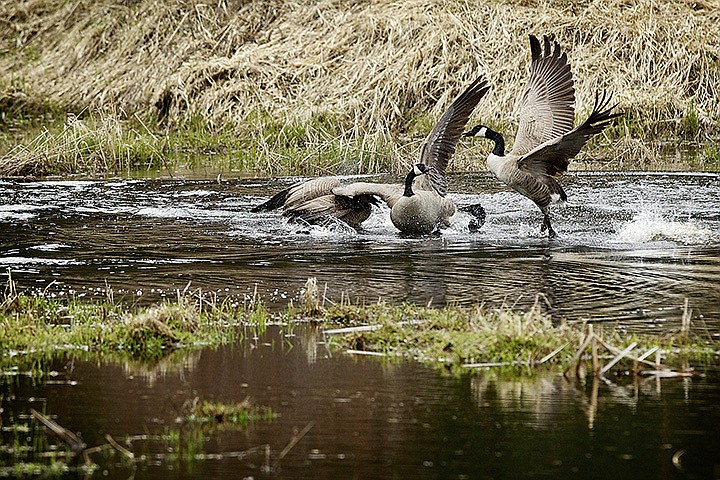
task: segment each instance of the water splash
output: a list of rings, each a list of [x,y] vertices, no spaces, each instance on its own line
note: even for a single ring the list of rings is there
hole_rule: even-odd
[[[716,236],[715,232],[697,225],[693,220],[678,221],[665,219],[660,213],[650,210],[637,212],[630,222],[619,228],[615,241],[623,243],[631,243],[674,242],[689,245],[702,245],[712,241]]]

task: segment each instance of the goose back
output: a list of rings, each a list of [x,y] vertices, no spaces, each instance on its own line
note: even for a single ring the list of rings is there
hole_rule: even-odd
[[[440,196],[434,191],[421,190],[409,196],[401,196],[391,210],[391,220],[398,229],[405,233],[420,235],[425,235],[431,233],[439,227],[449,227],[449,219],[456,211],[454,204],[451,200]]]

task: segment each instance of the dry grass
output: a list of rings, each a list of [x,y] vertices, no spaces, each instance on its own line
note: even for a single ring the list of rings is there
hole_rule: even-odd
[[[152,117],[172,129],[201,117],[213,128],[228,128],[249,141],[268,164],[254,167],[273,173],[278,148],[292,142],[310,151],[332,145],[342,171],[404,170],[417,153],[420,140],[454,97],[481,71],[490,77],[493,88],[472,118],[513,132],[529,59],[527,33],[552,35],[567,49],[577,86],[577,110],[582,116],[591,108],[596,88],[612,89],[627,115],[613,135],[648,140],[656,136],[677,135],[699,139],[720,133],[720,102],[716,91],[720,82],[720,7],[716,1],[654,1],[553,2],[520,0],[506,2],[417,0],[403,2],[220,0],[216,2],[155,0],[123,1],[3,0],[0,4],[0,71],[0,84],[19,85],[28,95],[51,99],[72,109],[118,109],[139,114],[147,123]],[[456,167],[478,168],[467,149],[460,149]],[[629,148],[641,157],[644,153],[628,142],[616,155],[627,154]],[[268,124],[302,126],[291,131],[268,129]],[[381,150],[387,158],[376,158]]]
[[[162,162],[162,153],[153,140],[153,136],[143,136],[131,129],[126,128],[127,123],[119,120],[117,116],[107,114],[97,121],[86,121],[70,114],[62,127],[51,131],[44,127],[30,142],[17,144],[7,155],[0,157],[0,172],[5,175],[14,176],[41,176],[50,173],[66,174],[80,172],[98,173],[130,171],[136,168]]]

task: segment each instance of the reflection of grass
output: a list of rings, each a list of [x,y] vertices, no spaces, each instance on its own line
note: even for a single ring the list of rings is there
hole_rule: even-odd
[[[14,418],[13,424],[3,425],[0,440],[0,477],[28,478],[43,475],[49,477],[58,477],[68,470],[67,466],[60,458],[66,453],[62,450],[50,449],[50,443],[41,426],[36,422],[30,422],[24,419]],[[46,452],[45,458],[41,460],[41,452]]]
[[[253,404],[249,399],[234,403],[200,402],[196,399],[185,403],[191,405],[180,423],[173,427],[168,427],[160,434],[127,435],[123,445],[106,434],[107,443],[96,446],[88,446],[84,444],[75,451],[65,443],[61,432],[68,432],[63,426],[48,417],[31,410],[32,414],[45,418],[42,422],[37,421],[28,422],[17,419],[10,425],[2,429],[0,441],[0,477],[56,477],[69,472],[91,474],[102,465],[118,465],[118,451],[123,466],[133,468],[143,464],[151,458],[171,466],[184,465],[191,469],[200,460],[221,457],[223,452],[209,452],[207,446],[208,436],[226,430],[240,430],[258,422],[271,423],[278,415],[268,407]],[[148,454],[145,449],[155,450],[153,446],[161,445],[161,453]],[[257,453],[249,451],[234,453],[238,457]]]

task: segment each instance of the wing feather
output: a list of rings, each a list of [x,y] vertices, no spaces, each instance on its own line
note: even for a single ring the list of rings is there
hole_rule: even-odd
[[[593,111],[581,125],[567,133],[559,136],[538,146],[518,159],[518,168],[537,175],[557,176],[566,172],[570,161],[578,153],[591,137],[600,132],[622,113],[612,113],[617,104],[609,106],[613,96],[611,94],[597,92]]]
[[[483,76],[478,76],[463,93],[459,95],[445,112],[428,135],[423,145],[420,161],[433,168],[429,175],[422,176],[423,187],[431,186],[442,196],[446,195],[447,185],[445,176],[446,168],[453,154],[470,115],[480,100],[490,88]]]
[[[574,109],[575,93],[571,70],[567,60],[567,54],[562,52],[559,44],[544,36],[542,49],[538,39],[530,34],[531,53],[532,57],[528,85],[523,95],[519,123],[519,127],[511,153],[518,155],[523,155],[539,145],[565,134],[572,129],[574,121]]]
[[[337,196],[354,197],[361,195],[365,195],[379,197],[387,204],[389,208],[393,207],[399,198],[403,195],[404,187],[402,184],[388,184],[365,182],[357,182],[339,186],[332,189],[332,193]]]

